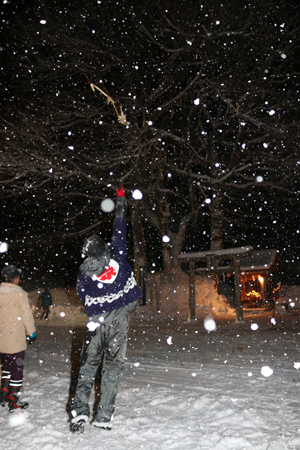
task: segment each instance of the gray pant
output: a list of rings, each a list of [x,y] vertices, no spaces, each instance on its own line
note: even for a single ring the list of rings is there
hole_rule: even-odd
[[[76,411],[77,415],[90,415],[90,410],[88,402],[93,387],[96,374],[104,351],[104,358],[101,376],[101,392],[100,401],[95,419],[96,421],[100,421],[104,419],[110,419],[114,411],[119,379],[122,371],[126,355],[129,318],[128,314],[118,318],[107,324],[103,323],[91,332],[91,322],[89,322],[84,339],[80,359],[80,369],[78,382],[72,409]]]

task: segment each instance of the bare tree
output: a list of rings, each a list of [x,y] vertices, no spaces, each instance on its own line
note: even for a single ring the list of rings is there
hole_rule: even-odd
[[[129,191],[138,188],[143,192],[143,204],[132,214],[135,232],[142,227],[144,220],[151,222],[162,236],[168,236],[171,240],[162,244],[165,269],[169,270],[183,244],[188,224],[196,224],[204,215],[210,218],[210,242],[213,249],[243,241],[248,226],[269,229],[275,213],[270,207],[270,192],[297,194],[298,154],[295,150],[299,124],[297,117],[299,30],[296,8],[279,3],[253,2],[247,6],[225,2],[157,2],[153,4],[146,2],[101,5],[91,2],[84,6],[75,0],[71,7],[47,5],[26,7],[8,26],[6,44],[3,51],[9,62],[4,108],[1,115],[1,197],[4,202],[23,197],[29,207],[39,205],[43,212],[60,211],[54,215],[53,231],[72,236],[101,229],[108,219],[98,214],[100,199],[113,193],[112,188],[120,179]],[[134,240],[137,244],[144,239],[142,235]],[[143,249],[138,259],[145,261]]]

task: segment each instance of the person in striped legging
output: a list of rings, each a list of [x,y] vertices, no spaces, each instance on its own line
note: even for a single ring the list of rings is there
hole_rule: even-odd
[[[2,368],[0,399],[0,403],[3,407],[8,403],[9,412],[14,412],[28,407],[28,403],[20,400],[21,391],[23,380],[23,372],[25,353],[27,346],[27,342],[32,343],[36,337],[36,331],[27,293],[19,286],[21,270],[12,265],[8,265],[3,268],[2,273],[3,281],[0,287],[0,357]]]

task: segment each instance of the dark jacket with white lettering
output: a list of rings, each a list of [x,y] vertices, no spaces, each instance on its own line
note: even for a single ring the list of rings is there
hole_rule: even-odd
[[[105,314],[124,307],[137,301],[141,296],[141,292],[136,283],[133,271],[127,260],[127,227],[125,219],[117,216],[114,221],[112,243],[110,254],[110,259],[108,265],[102,274],[97,272],[97,262],[96,258],[88,258],[81,267],[77,280],[77,293],[81,301],[84,305],[88,317]],[[88,270],[89,275],[86,274],[86,270],[83,271],[83,265],[86,269],[87,266],[93,270]]]

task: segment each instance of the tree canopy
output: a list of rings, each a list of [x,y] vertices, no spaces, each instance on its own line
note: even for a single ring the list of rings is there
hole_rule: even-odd
[[[1,115],[0,160],[2,222],[6,231],[1,239],[5,239],[13,231],[21,236],[30,227],[30,234],[66,239],[105,229],[112,217],[98,212],[102,198],[114,195],[113,187],[121,180],[128,194],[138,188],[144,196],[139,202],[130,198],[134,235],[140,226],[149,233],[156,231],[160,237],[167,236],[171,241],[162,244],[165,267],[175,262],[177,251],[249,244],[285,248],[289,245],[283,226],[297,239],[299,232],[296,221],[290,218],[299,199],[299,47],[300,39],[298,6],[291,3],[270,1],[238,2],[149,1],[129,2],[31,1],[30,6],[6,4],[4,14],[3,76],[4,98]],[[136,240],[136,245],[144,238],[141,234]],[[27,217],[21,224],[18,218]]]

